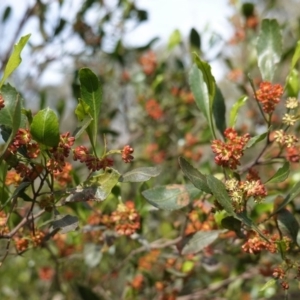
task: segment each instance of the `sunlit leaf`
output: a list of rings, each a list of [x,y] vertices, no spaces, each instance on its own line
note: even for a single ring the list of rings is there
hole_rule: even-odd
[[[51,147],[56,147],[58,144],[60,139],[59,128],[59,124],[58,119],[54,111],[49,108],[41,110],[34,116],[30,127],[30,131],[34,139],[38,142],[44,145]]]
[[[188,205],[193,198],[199,195],[199,190],[194,187],[195,186],[190,185],[186,185],[172,184],[174,185],[161,186],[155,187],[151,189],[145,190],[142,193],[142,194],[150,204],[160,209],[172,211],[170,210],[177,210],[182,208]]]
[[[263,80],[272,82],[275,72],[278,63],[279,63],[282,53],[282,37],[280,28],[278,22],[274,19],[264,19],[262,22],[261,29],[259,35],[257,44],[258,64]]]
[[[109,195],[114,187],[119,181],[120,173],[116,170],[112,168],[106,168],[105,172],[92,176],[86,181],[78,186],[74,189],[67,190],[68,195],[69,194],[63,202],[64,203],[76,202],[95,201],[102,201],[106,199]]]
[[[292,69],[288,76],[287,77],[286,82],[286,86],[285,88],[289,97],[297,97],[300,89],[300,86],[299,73],[296,69]]]
[[[21,52],[26,44],[30,37],[30,34],[27,35],[22,37],[21,38],[18,43],[14,45],[14,48],[12,53],[9,59],[5,68],[3,76],[0,82],[0,89],[5,81],[20,64],[22,60],[21,55],[20,57]]]
[[[137,168],[126,173],[120,176],[119,181],[122,182],[143,182],[148,180],[153,177],[155,177],[159,175],[161,171],[161,167],[159,166],[155,166],[157,167],[145,167]]]
[[[169,39],[168,45],[168,49],[171,50],[182,42],[180,41],[182,40],[180,31],[177,29],[175,30],[174,30]]]
[[[229,123],[229,127],[234,127],[236,123],[238,115],[238,113],[241,107],[245,105],[248,98],[247,96],[242,96],[235,102],[230,111]]]

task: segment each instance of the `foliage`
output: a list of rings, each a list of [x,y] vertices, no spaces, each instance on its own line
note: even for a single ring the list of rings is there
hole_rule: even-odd
[[[83,2],[72,21],[60,17],[51,32],[47,22],[50,5],[38,1],[28,9],[21,25],[38,15],[43,47],[34,45],[33,35],[26,34],[2,57],[0,93],[0,123],[2,142],[0,149],[0,228],[2,283],[0,294],[2,299],[51,299],[58,295],[66,299],[250,299],[276,299],[276,293],[282,298],[290,294],[297,298],[300,266],[297,256],[299,245],[298,199],[299,195],[299,103],[297,99],[300,88],[298,74],[299,48],[298,33],[275,19],[264,19],[260,7],[250,3],[241,4],[232,20],[236,34],[225,46],[233,56],[221,50],[217,57],[228,65],[229,75],[225,85],[215,79],[208,57],[203,49],[202,36],[192,27],[187,44],[178,29],[173,32],[163,53],[157,54],[151,49],[155,40],[136,48],[126,46],[120,29],[135,21],[137,25],[147,19],[147,12],[139,8],[133,1],[119,0],[110,8],[103,0]],[[45,91],[34,88],[40,103],[33,110],[29,106],[27,86],[7,82],[11,75],[22,76],[22,65],[26,64],[24,51],[29,48],[33,56],[64,36],[68,27],[83,44],[85,49],[72,57],[74,64],[72,87],[73,106],[59,100],[54,104],[47,100]],[[87,16],[96,9],[104,11],[95,22],[98,26],[88,23]],[[10,7],[3,12],[2,24],[9,22]],[[114,45],[108,51],[105,44],[111,37]],[[216,47],[225,41],[212,40],[210,47]],[[117,18],[119,22],[114,31],[109,27]],[[229,94],[226,86],[236,90],[236,95]],[[56,4],[63,11],[64,0]],[[63,54],[54,60],[63,61]],[[286,41],[287,32],[293,37]]]

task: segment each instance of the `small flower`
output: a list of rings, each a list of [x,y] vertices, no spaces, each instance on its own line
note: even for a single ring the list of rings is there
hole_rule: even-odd
[[[288,135],[285,135],[284,139],[284,143],[288,148],[291,147],[296,146],[294,145],[298,142],[298,138],[294,135],[286,134]]]
[[[78,160],[81,162],[85,162],[89,157],[89,153],[88,149],[84,146],[79,146],[74,149],[73,150],[73,158],[75,161]]]
[[[290,147],[286,148],[286,156],[287,160],[291,162],[296,163],[300,161],[300,154],[298,148],[294,147]]]
[[[286,113],[283,117],[282,119],[283,123],[289,126],[293,126],[295,124],[298,119],[296,116],[289,114]]]
[[[286,101],[286,108],[291,109],[297,108],[299,104],[297,99],[294,97],[289,97]]]
[[[40,148],[38,143],[29,143],[27,146],[27,151],[26,153],[29,158],[37,158],[40,152]]]
[[[21,183],[22,179],[22,176],[21,178],[20,174],[13,170],[11,170],[7,172],[5,180],[5,185],[7,185],[8,186],[14,184],[12,185],[17,186]]]
[[[262,104],[264,112],[269,114],[273,112],[275,108],[276,105],[278,104],[283,93],[283,87],[279,84],[273,84],[269,82],[262,82],[260,85],[260,89],[256,91],[255,95],[256,95],[257,100]]]
[[[61,187],[65,187],[70,183],[72,182],[71,172],[72,170],[72,165],[68,162],[67,161],[63,167],[62,165],[62,170],[63,171],[54,173],[54,177],[56,181]]]
[[[215,159],[216,164],[224,167],[228,167],[233,170],[237,168],[238,165],[240,165],[240,160],[243,155],[244,149],[246,145],[250,138],[250,134],[246,134],[242,136],[238,136],[236,131],[232,128],[227,128],[224,132],[226,139],[226,143],[219,140],[214,140],[211,145],[212,151],[216,154]]]
[[[276,142],[280,144],[284,144],[285,140],[285,134],[283,130],[278,130],[273,133],[273,137]]]
[[[89,155],[85,162],[85,163],[89,170],[94,171],[92,172],[102,169],[102,163],[100,159],[92,155]]]
[[[20,146],[29,144],[31,140],[31,135],[28,129],[19,128],[15,136],[13,141],[13,145],[17,148],[21,147]]]
[[[125,163],[129,163],[135,158],[131,155],[134,151],[134,149],[128,145],[126,145],[121,152],[122,154],[122,158]]]
[[[163,117],[164,113],[161,107],[158,102],[154,99],[147,100],[145,108],[149,116],[155,120],[157,120]]]

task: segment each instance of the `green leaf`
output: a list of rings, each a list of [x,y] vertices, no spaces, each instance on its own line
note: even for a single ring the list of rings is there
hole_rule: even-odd
[[[245,105],[248,98],[247,96],[241,96],[237,101],[232,107],[230,112],[229,127],[230,127],[234,128],[237,120],[238,113],[241,107]]]
[[[56,147],[60,140],[59,128],[59,124],[58,119],[54,111],[49,108],[41,110],[34,116],[30,127],[30,131],[33,137],[37,142],[49,147]]]
[[[271,287],[276,284],[277,280],[275,279],[271,279],[267,281],[264,285],[259,291],[262,292],[269,288],[270,287]]]
[[[290,67],[290,71],[294,69],[300,57],[300,39],[297,43],[293,57],[291,63]]]
[[[229,196],[224,184],[219,180],[213,176],[211,175],[207,175],[207,183],[211,191],[215,197],[217,201],[224,209],[227,213],[231,215],[235,215],[234,209],[232,203],[232,201]]]
[[[79,224],[79,220],[77,216],[67,215],[58,215],[55,220],[51,222],[52,226],[51,230],[61,229],[60,233],[64,233],[62,234],[72,231],[74,231],[78,228]]]
[[[218,129],[221,134],[222,135],[223,135],[226,128],[226,119],[225,114],[226,116],[226,110],[225,101],[222,93],[220,89],[216,86],[216,90],[215,97],[213,103],[213,114],[217,129]]]
[[[25,191],[28,186],[30,186],[31,183],[26,181],[22,181],[24,182],[21,182],[19,186],[15,189],[11,197],[9,199],[8,198],[4,204],[1,204],[1,209],[5,207],[11,200],[17,197],[23,192]]]
[[[20,54],[30,37],[30,34],[27,35],[22,37],[21,38],[18,43],[14,45],[14,48],[12,53],[9,59],[5,68],[3,76],[0,82],[0,89],[5,81],[20,64],[22,60]]]
[[[83,183],[75,188],[76,189],[71,189],[66,192],[70,195],[62,202],[65,203],[75,202],[96,201],[102,201],[106,199],[109,195],[114,187],[118,182],[120,177],[120,173],[116,170],[112,168],[107,168],[103,173],[97,174],[91,177]]]
[[[255,136],[251,138],[250,139],[247,144],[246,143],[245,149],[248,149],[255,146],[258,143],[263,140],[268,136],[268,132],[264,132],[266,133],[263,133],[259,135]]]
[[[195,98],[196,103],[198,107],[205,117],[208,122],[210,130],[213,136],[215,136],[214,127],[212,116],[212,111],[215,94],[215,80],[212,75],[210,66],[205,62],[200,60],[200,58],[195,54],[195,63],[192,68],[189,75],[189,83],[192,91]]]
[[[278,183],[282,182],[288,178],[290,169],[290,165],[289,162],[285,162],[283,166],[276,171],[276,173],[265,183]]]
[[[174,185],[161,186],[146,190],[143,191],[142,194],[150,204],[160,209],[171,211],[172,210],[177,210],[182,208],[188,205],[193,198],[198,194],[199,194],[199,190],[191,185],[186,185],[172,184]]]
[[[120,176],[119,181],[122,182],[143,182],[148,180],[153,177],[155,177],[159,175],[161,171],[161,167],[159,166],[155,166],[157,167],[145,167],[137,168],[126,173]]]
[[[289,74],[286,79],[286,83],[285,90],[286,90],[289,97],[295,97],[297,98],[300,88],[299,73],[296,69],[293,69]]]
[[[268,81],[272,82],[277,65],[279,63],[282,53],[282,37],[279,25],[275,19],[263,19],[262,24],[257,44],[258,64],[262,77],[263,81]]]
[[[201,48],[201,38],[199,34],[196,30],[195,28],[192,28],[190,32],[190,45],[193,47],[197,48],[199,51]]]
[[[87,132],[91,143],[94,150],[95,151],[97,137],[98,129],[99,124],[98,123],[102,99],[102,93],[100,85],[97,77],[90,69],[86,68],[79,69],[79,75],[81,94],[81,100],[88,106],[90,110],[89,112],[93,120],[91,122],[87,128]]]
[[[188,177],[189,179],[193,184],[196,188],[206,193],[212,194],[210,193],[212,193],[207,183],[207,181],[206,176],[201,173],[187,162],[183,157],[179,157],[179,164],[184,175]]]
[[[12,87],[8,83],[2,87],[0,94],[4,98],[5,107],[0,110],[0,125],[12,129],[9,138],[7,139],[2,151],[0,154],[0,163],[2,162],[4,154],[15,136],[20,126],[21,122],[21,107],[22,109],[21,101],[21,97],[19,93]]]
[[[297,182],[291,189],[289,194],[285,197],[284,201],[280,204],[272,214],[272,216],[279,212],[282,209],[289,203],[297,197],[300,193],[300,182]]]
[[[180,41],[182,40],[180,31],[177,29],[175,30],[174,30],[169,39],[168,46],[168,50],[171,50],[182,42]]]
[[[286,235],[292,238],[292,239],[296,244],[297,242],[297,237],[299,229],[299,224],[295,218],[292,213],[285,208],[282,208],[277,214],[277,219],[279,228],[282,234]]]
[[[206,247],[208,246],[215,241],[218,237],[220,233],[224,232],[224,230],[212,230],[210,231],[199,231],[194,234],[191,239],[189,239],[187,243],[183,248],[181,252],[182,255],[193,254],[198,252],[202,250]]]
[[[12,9],[11,11],[11,6],[6,6],[6,7],[3,13],[2,18],[2,23],[5,23],[8,19],[10,17],[11,13]]]

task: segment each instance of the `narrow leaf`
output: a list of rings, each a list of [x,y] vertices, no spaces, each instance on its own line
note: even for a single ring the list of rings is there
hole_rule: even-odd
[[[296,69],[292,69],[286,79],[286,84],[285,89],[289,97],[297,97],[300,89],[299,73]]]
[[[280,211],[282,209],[289,203],[295,199],[300,193],[300,182],[298,182],[291,188],[290,192],[285,198],[280,205],[278,205],[276,209],[272,215],[274,215]]]
[[[282,37],[279,25],[275,19],[266,19],[263,20],[257,44],[258,64],[263,80],[272,82],[277,65],[280,60],[282,52]]]
[[[59,128],[59,124],[58,119],[54,111],[49,108],[47,108],[40,111],[34,116],[30,127],[30,131],[34,139],[38,142],[46,146],[52,147],[56,147],[58,144],[60,139]]]
[[[300,39],[297,43],[293,57],[291,63],[290,67],[290,71],[294,69],[300,57]]]
[[[20,64],[22,60],[21,55],[20,57],[21,52],[26,44],[30,37],[30,34],[27,35],[22,37],[21,38],[18,43],[14,45],[14,48],[12,53],[9,59],[5,68],[3,76],[0,82],[0,89],[5,81]]]
[[[86,68],[82,68],[79,72],[79,76],[81,92],[81,100],[86,104],[87,104],[90,110],[90,114],[93,119],[87,128],[87,132],[93,148],[95,149],[97,137],[98,129],[98,122],[101,105],[102,99],[102,93],[100,85],[97,77],[90,69]]]
[[[271,279],[267,281],[264,285],[259,291],[262,292],[269,288],[270,287],[271,287],[276,284],[277,280],[275,279]]]
[[[180,41],[182,40],[180,31],[177,29],[175,30],[174,30],[169,39],[168,45],[168,49],[171,50],[182,42]]]
[[[207,183],[211,191],[215,197],[217,201],[224,209],[227,213],[231,215],[235,215],[235,213],[233,207],[232,202],[227,192],[224,184],[219,180],[213,176],[211,175],[207,175]]]
[[[199,195],[199,190],[191,185],[186,185],[172,184],[174,185],[161,186],[146,190],[143,191],[142,194],[150,204],[160,209],[167,210],[172,211],[170,210],[175,210],[180,209],[188,205],[193,198]]]
[[[283,208],[276,214],[278,225],[280,230],[283,234],[288,236],[291,237],[294,242],[297,243],[297,237],[299,229],[299,224],[291,212],[284,208]]]
[[[77,216],[67,215],[59,215],[56,220],[52,221],[52,230],[61,229],[60,233],[65,233],[76,230],[77,229],[79,225],[79,221]]]
[[[208,246],[215,241],[218,237],[220,233],[224,232],[224,230],[214,230],[210,231],[199,231],[192,236],[192,237],[183,248],[181,254],[185,255],[189,254],[193,254],[198,252],[202,250],[206,247]]]
[[[289,162],[285,162],[283,166],[276,171],[276,173],[265,183],[278,183],[282,182],[287,179],[289,175],[290,167]]]
[[[259,135],[252,137],[248,142],[245,147],[245,149],[248,149],[255,146],[258,143],[263,140],[268,136],[268,132],[264,132],[266,133],[263,133]]]
[[[221,134],[222,136],[226,127],[226,116],[225,118],[226,110],[225,101],[222,93],[220,89],[216,86],[216,90],[215,97],[213,103],[213,114],[217,129],[218,129]]]
[[[161,167],[159,166],[155,166],[157,167],[145,167],[137,168],[128,172],[127,172],[121,176],[120,175],[119,181],[122,182],[143,182],[148,180],[153,177],[155,177],[159,175],[161,171]]]
[[[230,113],[229,123],[229,127],[234,127],[236,123],[237,119],[238,113],[241,107],[245,105],[248,98],[247,96],[241,96],[237,101],[232,107]]]
[[[201,173],[187,162],[183,157],[179,157],[179,164],[184,175],[188,177],[195,187],[204,192],[207,193],[211,194],[212,193],[207,183],[207,181],[206,176]]]

